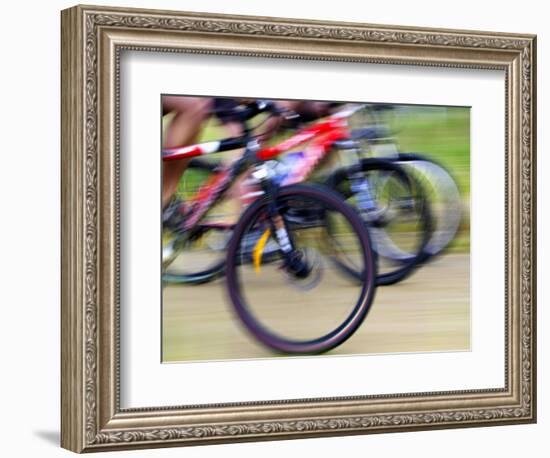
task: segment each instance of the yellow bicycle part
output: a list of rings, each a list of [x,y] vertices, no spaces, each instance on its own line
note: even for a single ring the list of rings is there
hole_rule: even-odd
[[[255,272],[258,273],[260,272],[260,269],[263,251],[270,235],[270,229],[266,229],[266,230],[262,235],[256,244],[253,251],[253,260]]]

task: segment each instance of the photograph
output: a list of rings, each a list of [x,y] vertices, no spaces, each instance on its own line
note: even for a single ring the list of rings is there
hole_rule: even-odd
[[[427,431],[533,423],[537,421],[537,162],[537,36],[510,24],[428,23],[417,15],[394,22],[364,16],[295,18],[248,14],[244,11],[203,12],[78,5],[61,11],[60,60],[60,308],[60,444],[67,450],[89,452],[368,434]]]
[[[162,139],[162,363],[322,355],[326,356],[424,352],[465,351],[470,350],[470,107],[311,100],[291,100],[161,94]]]

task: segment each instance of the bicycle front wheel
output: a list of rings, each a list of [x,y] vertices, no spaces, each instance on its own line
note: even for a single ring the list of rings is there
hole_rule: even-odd
[[[279,352],[291,354],[311,354],[325,352],[343,343],[354,333],[364,320],[373,300],[376,282],[375,264],[368,234],[359,215],[336,193],[320,186],[304,185],[292,185],[279,190],[274,202],[267,197],[258,200],[245,211],[236,226],[227,251],[226,276],[229,297],[239,318],[249,332],[262,343]],[[353,281],[333,264],[336,257],[342,259],[361,273],[360,281]]]
[[[433,220],[433,229],[432,234],[424,250],[425,254],[425,259],[439,255],[446,250],[458,234],[463,217],[462,198],[456,181],[449,171],[442,165],[430,158],[421,154],[413,153],[399,153],[398,157],[394,159],[408,171],[420,184],[424,192],[428,196]]]
[[[338,192],[358,210],[369,232],[377,259],[378,276],[377,285],[391,285],[403,280],[413,273],[425,256],[424,251],[431,237],[432,223],[429,204],[422,189],[413,176],[409,176],[404,169],[397,164],[387,160],[367,158],[352,166],[338,169],[327,179],[327,185]],[[352,275],[361,274],[346,266],[339,266]]]

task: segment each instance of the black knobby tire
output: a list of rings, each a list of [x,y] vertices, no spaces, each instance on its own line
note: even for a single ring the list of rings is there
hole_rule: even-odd
[[[409,277],[426,258],[425,248],[430,239],[432,228],[432,221],[429,203],[424,194],[422,189],[413,177],[408,174],[401,166],[389,160],[373,158],[364,158],[358,163],[348,167],[342,167],[331,174],[326,181],[326,185],[338,192],[347,200],[354,196],[351,187],[347,185],[350,177],[357,173],[382,172],[390,173],[399,180],[404,187],[408,190],[418,214],[420,235],[414,248],[407,256],[395,256],[393,260],[391,254],[385,253],[373,241],[373,249],[378,256],[386,257],[395,263],[391,270],[383,273],[379,270],[377,278],[377,286],[383,286],[395,284]],[[339,267],[353,277],[359,278],[361,273],[340,262]],[[369,222],[364,223],[371,231],[376,229],[369,228]]]
[[[374,298],[376,283],[376,270],[368,232],[364,230],[363,222],[353,207],[347,204],[338,194],[323,186],[298,184],[279,189],[276,199],[277,206],[283,208],[293,199],[301,198],[319,203],[324,208],[343,216],[352,229],[360,244],[360,256],[366,266],[363,273],[362,283],[358,288],[360,294],[351,312],[340,324],[329,332],[314,339],[289,338],[273,332],[263,325],[254,314],[244,298],[240,275],[238,271],[241,242],[255,222],[264,219],[271,201],[266,197],[259,199],[247,208],[236,225],[227,252],[226,275],[227,288],[231,302],[240,320],[251,334],[262,343],[275,351],[287,354],[316,354],[325,352],[341,344],[351,337],[366,317]]]
[[[225,259],[225,250],[220,250],[220,256],[207,266],[196,270],[192,269],[185,271],[181,269],[178,270],[173,264],[163,271],[162,275],[162,279],[164,283],[197,285],[210,282],[224,275]],[[198,171],[207,177],[216,173],[219,164],[195,158],[190,161],[188,169]],[[224,232],[228,230],[221,226],[211,225],[203,225],[200,229],[203,233]],[[181,256],[186,256],[183,251]],[[181,251],[186,249],[185,245]]]

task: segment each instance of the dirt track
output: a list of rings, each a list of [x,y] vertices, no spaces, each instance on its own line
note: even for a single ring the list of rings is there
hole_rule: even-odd
[[[364,323],[350,339],[329,353],[336,354],[352,354],[457,350],[469,349],[470,310],[469,297],[469,254],[454,254],[444,256],[421,268],[411,277],[400,284],[378,288],[374,302]],[[222,279],[209,284],[198,286],[185,286],[169,285],[164,288],[163,301],[163,353],[165,361],[210,360],[274,357],[274,353],[254,340],[236,318],[225,296],[225,285]],[[295,312],[281,310],[281,297],[276,290],[263,289],[262,294],[269,296],[281,315],[296,320]],[[321,312],[333,304],[341,292],[334,288],[323,295],[324,303],[315,305]]]

